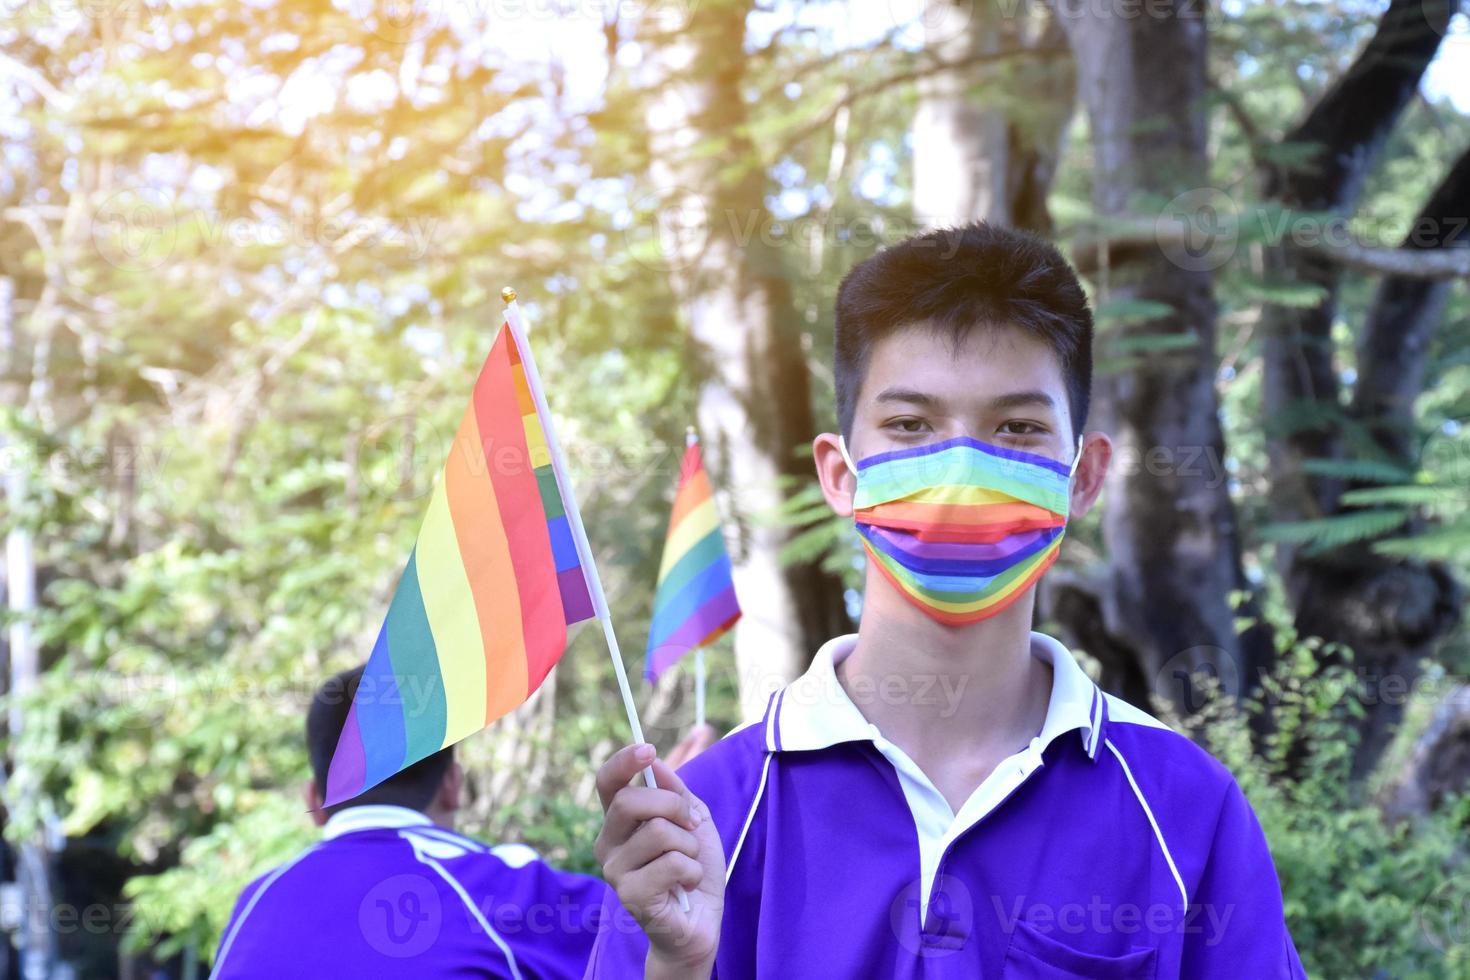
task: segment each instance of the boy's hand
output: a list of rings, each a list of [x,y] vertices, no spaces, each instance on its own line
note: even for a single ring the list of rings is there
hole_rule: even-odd
[[[649,938],[648,975],[707,976],[714,962],[723,911],[725,863],[723,847],[708,809],[667,765],[655,759],[652,745],[621,748],[598,771],[596,784],[606,816],[594,851],[607,881]],[[651,762],[659,789],[645,786],[640,774]],[[687,890],[690,910],[684,913],[674,889],[680,884]]]

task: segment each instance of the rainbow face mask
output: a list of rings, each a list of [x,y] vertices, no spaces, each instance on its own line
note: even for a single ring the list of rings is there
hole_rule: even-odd
[[[993,616],[1012,604],[1056,560],[1067,521],[1071,480],[1081,454],[1082,438],[1070,467],[1043,456],[961,437],[923,446],[881,453],[864,459],[854,467],[843,442],[840,450],[857,480],[853,516],[868,557],[899,592],[934,619],[950,625],[966,625]]]

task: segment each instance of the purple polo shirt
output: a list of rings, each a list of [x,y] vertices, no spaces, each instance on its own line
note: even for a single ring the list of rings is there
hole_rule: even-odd
[[[517,980],[582,976],[608,889],[599,879],[556,871],[522,845],[492,847],[434,825],[422,813],[396,806],[366,805],[341,810],[329,819],[321,842],[246,886],[238,900],[216,958],[213,978],[374,977],[513,978]]]
[[[1039,735],[997,766],[956,813],[901,749],[886,740],[837,682],[834,665],[853,650],[855,635],[824,644],[806,675],[773,696],[761,721],[736,731],[680,770],[690,789],[709,806],[727,857],[726,903],[715,971],[717,977],[979,977],[1135,980],[1178,977],[1262,980],[1305,976],[1283,919],[1281,892],[1266,842],[1253,812],[1230,773],[1197,745],[1136,708],[1099,690],[1060,642],[1033,632],[1032,653],[1052,666],[1053,685],[1045,722]],[[642,977],[648,942],[610,890],[588,977]],[[900,678],[904,691],[868,691],[869,697],[945,697],[955,694],[938,681]]]

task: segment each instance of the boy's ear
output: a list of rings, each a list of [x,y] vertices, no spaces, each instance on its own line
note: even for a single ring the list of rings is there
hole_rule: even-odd
[[[324,798],[318,789],[314,779],[309,778],[306,783],[303,795],[313,822],[317,827],[324,826],[329,816],[323,808]]]
[[[463,784],[463,770],[457,760],[452,760],[446,771],[436,796],[435,804],[440,809],[448,813],[452,813],[460,809]]]
[[[1069,520],[1076,520],[1088,513],[1101,492],[1113,452],[1111,440],[1105,433],[1093,432],[1085,435],[1070,495]]]
[[[853,498],[856,486],[856,477],[848,468],[839,446],[839,436],[834,433],[822,433],[813,440],[813,452],[817,475],[826,501],[836,515],[849,518],[853,512]]]

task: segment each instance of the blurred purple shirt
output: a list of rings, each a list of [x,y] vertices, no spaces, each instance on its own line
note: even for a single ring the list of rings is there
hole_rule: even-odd
[[[582,976],[607,888],[599,879],[556,871],[522,845],[492,847],[434,825],[422,813],[401,807],[368,805],[339,810],[327,823],[322,841],[247,886],[238,900],[216,959],[214,978],[366,977],[555,978]]]
[[[1059,642],[1033,632],[1032,654],[1052,665],[1053,685],[1045,723],[1037,737],[999,765],[956,814],[918,766],[870,724],[836,679],[835,664],[852,651],[856,636],[839,637],[822,647],[807,674],[772,697],[762,721],[737,731],[681,769],[681,775],[712,812],[728,861],[726,901],[714,974],[722,980],[751,977],[1015,978],[1268,980],[1306,976],[1285,925],[1279,884],[1260,824],[1230,773],[1197,745],[1136,708],[1101,692]],[[642,977],[648,941],[610,890],[588,977]],[[948,697],[943,678],[891,677],[866,697]]]

